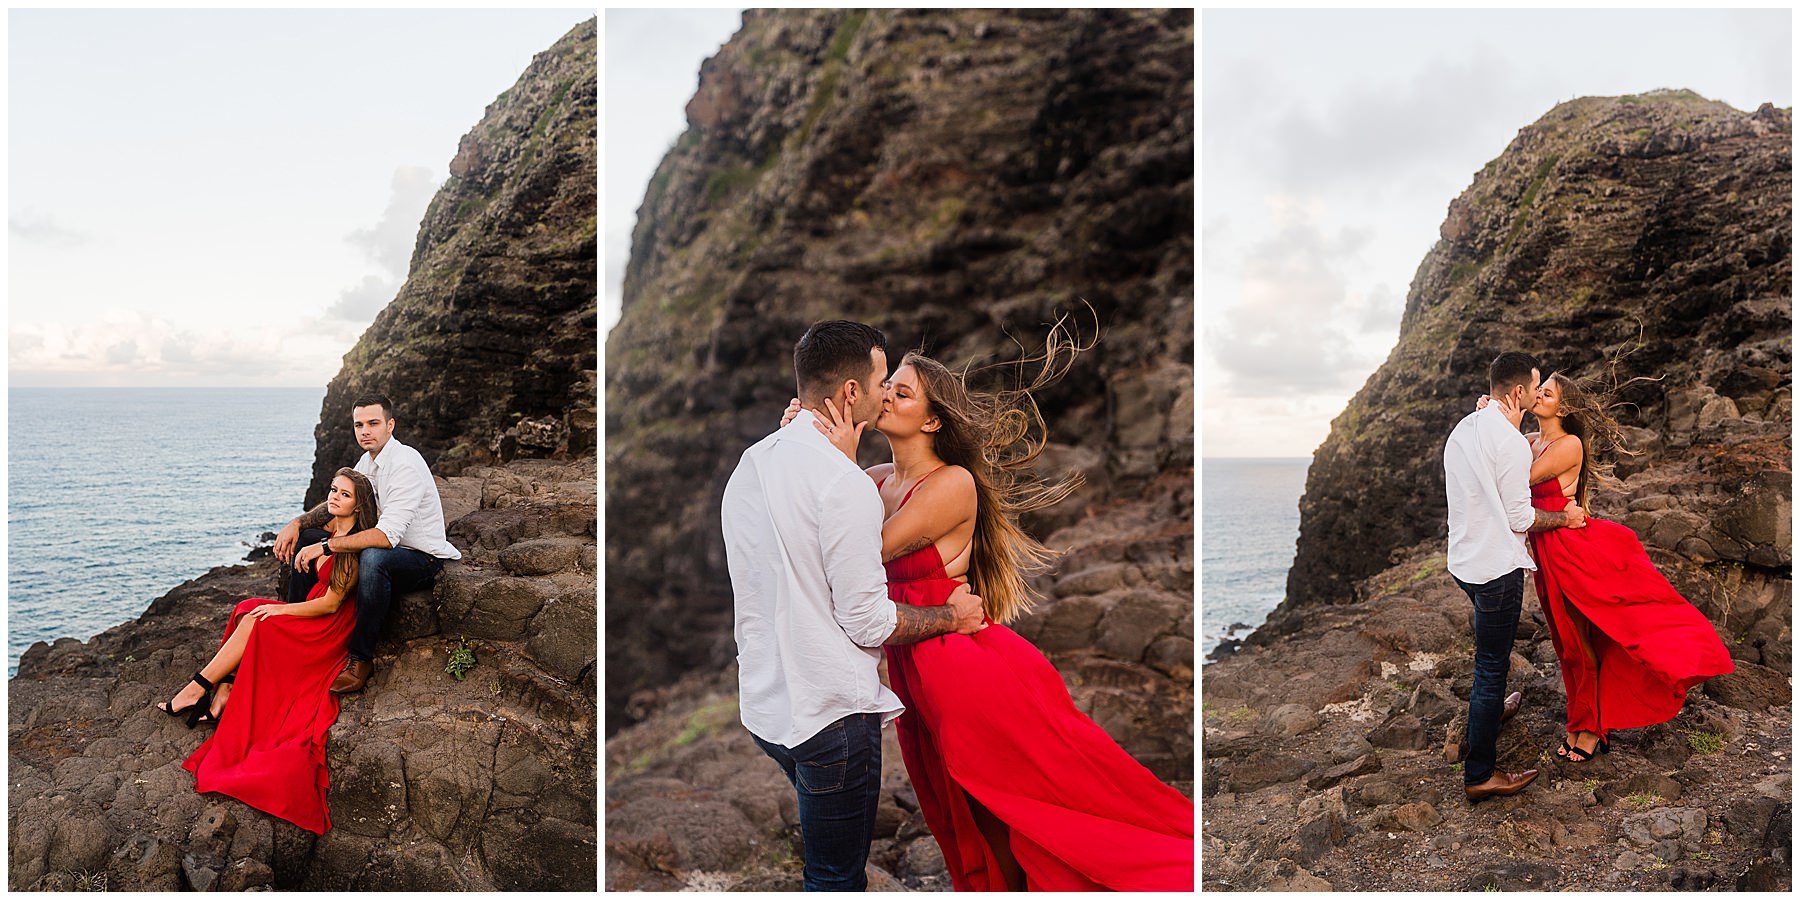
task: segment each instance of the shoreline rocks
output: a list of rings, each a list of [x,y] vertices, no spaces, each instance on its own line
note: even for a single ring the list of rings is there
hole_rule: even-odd
[[[78,876],[103,876],[110,890],[299,889],[489,890],[594,888],[595,832],[595,473],[592,459],[565,463],[531,460],[439,480],[451,536],[466,558],[445,568],[431,591],[398,596],[378,651],[377,674],[363,693],[345,698],[327,743],[332,830],[319,837],[222,795],[195,793],[193,776],[178,766],[207,735],[151,709],[212,655],[232,605],[245,597],[274,595],[277,567],[272,560],[214,569],[153,601],[142,617],[84,642],[67,638],[29,648],[9,686],[9,884],[13,890],[72,889]],[[503,575],[502,554],[546,535],[586,548],[556,556],[564,568],[534,575]],[[488,611],[505,607],[509,593],[489,604],[480,587],[503,577],[546,602],[524,622]],[[460,681],[443,671],[459,635],[473,647],[478,664]]]

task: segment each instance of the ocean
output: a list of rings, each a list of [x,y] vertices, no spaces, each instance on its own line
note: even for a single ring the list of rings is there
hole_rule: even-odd
[[[8,675],[15,675],[20,654],[35,641],[71,637],[85,640],[113,626],[138,617],[154,598],[216,566],[241,562],[263,532],[275,531],[298,513],[310,475],[323,388],[257,388],[11,388],[8,395]]]
[[[1259,626],[1284,597],[1287,574],[1293,562],[1299,530],[1299,507],[1310,459],[1238,459],[1202,458],[1200,653],[1202,660],[1225,638],[1243,638],[1251,629],[1230,630],[1233,625]]]

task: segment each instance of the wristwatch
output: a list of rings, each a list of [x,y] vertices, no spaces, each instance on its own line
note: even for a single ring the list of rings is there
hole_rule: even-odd
[[[332,552],[329,546],[330,537],[328,536],[320,541],[318,545],[323,553],[329,556]]]

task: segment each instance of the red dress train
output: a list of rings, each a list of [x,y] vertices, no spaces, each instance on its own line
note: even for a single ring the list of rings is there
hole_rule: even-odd
[[[198,792],[220,792],[320,835],[331,828],[326,801],[329,777],[325,764],[326,735],[339,713],[338,698],[327,690],[347,657],[347,641],[356,623],[356,598],[354,589],[334,613],[316,617],[279,616],[258,621],[250,635],[226,707],[213,735],[182,764],[195,775]],[[246,612],[263,605],[282,601],[256,598],[241,602],[234,610],[224,634],[227,640]],[[324,558],[319,566],[318,583],[308,595],[309,601],[324,595],[330,575],[331,557]]]
[[[1074,706],[1061,676],[1034,646],[1003,625],[992,624],[973,636],[951,634],[886,649],[890,685],[907,707],[895,724],[903,759],[928,825],[943,852],[954,890],[1007,890],[996,861],[973,819],[964,791],[1010,828],[1010,847],[1032,890],[1127,890],[1192,891],[1194,803],[1150,773]],[[943,605],[960,583],[948,575],[934,545],[886,563],[890,596],[895,602],[919,606]]]
[[[1707,678],[1732,671],[1734,665],[1711,623],[1670,585],[1653,564],[1633,531],[1617,522],[1590,518],[1582,528],[1532,532],[1530,537],[1538,570],[1533,580],[1559,660],[1568,702],[1568,730],[1606,734],[1613,729],[1643,727],[1667,721],[1679,714],[1688,688]],[[1554,477],[1531,487],[1533,506],[1550,511],[1561,511],[1570,503]],[[1592,625],[1584,628],[1594,652],[1594,662],[1582,652],[1578,636],[1584,627],[1567,612],[1571,607]]]

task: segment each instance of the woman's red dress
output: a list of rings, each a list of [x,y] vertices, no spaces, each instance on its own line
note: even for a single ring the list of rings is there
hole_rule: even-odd
[[[973,636],[951,634],[886,649],[890,684],[907,708],[896,722],[897,738],[924,817],[944,855],[954,890],[1007,890],[997,862],[972,818],[965,791],[1010,828],[1010,847],[1032,890],[1193,890],[1193,802],[1146,770],[1075,706],[1060,675],[1034,646],[1003,625],[992,624]],[[891,600],[915,606],[943,605],[961,582],[949,577],[934,545],[886,563]]]
[[[1584,527],[1533,532],[1530,536],[1538,570],[1533,580],[1556,650],[1568,699],[1568,730],[1606,734],[1613,729],[1643,727],[1667,721],[1679,714],[1688,688],[1708,678],[1734,670],[1730,657],[1711,623],[1670,585],[1653,564],[1633,531],[1617,522],[1589,518]],[[1533,506],[1550,511],[1562,511],[1570,502],[1554,477],[1531,487]],[[1593,648],[1594,661],[1581,651],[1579,636],[1585,632]],[[1592,624],[1587,628],[1568,613],[1570,607]]]
[[[220,792],[320,835],[331,828],[326,801],[329,777],[325,764],[326,737],[339,712],[338,699],[328,688],[345,663],[348,639],[357,621],[355,589],[334,613],[316,617],[278,616],[254,624],[226,707],[214,734],[182,764],[195,774],[198,792]],[[228,640],[244,613],[263,605],[282,601],[256,598],[241,602],[234,610],[224,634]],[[331,557],[324,558],[319,566],[318,583],[308,595],[309,601],[324,595],[330,577]]]

